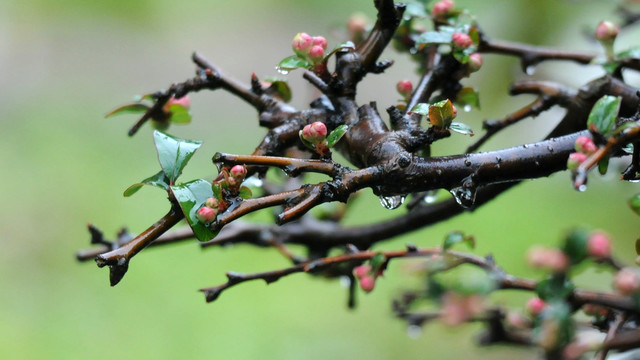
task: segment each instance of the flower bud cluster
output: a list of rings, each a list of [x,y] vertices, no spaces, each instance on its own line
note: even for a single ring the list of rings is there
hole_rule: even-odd
[[[219,203],[217,199],[210,197],[205,201],[205,205],[197,211],[197,218],[202,222],[206,224],[211,222],[215,219],[218,214],[219,210]]]
[[[575,144],[575,148],[576,152],[571,154],[570,155],[567,161],[567,168],[570,170],[575,170],[581,164],[591,155],[597,150],[597,146],[595,144],[592,139],[586,136],[581,136],[576,139]]]
[[[382,275],[382,271],[377,271],[373,269],[371,265],[367,264],[362,265],[358,266],[353,269],[353,275],[359,280],[359,284],[363,291],[367,292],[371,292],[374,288],[377,277]]]
[[[325,51],[328,44],[326,39],[321,36],[317,36],[313,37],[306,33],[298,33],[294,38],[292,42],[292,48],[297,55],[315,65],[321,63],[324,58]]]

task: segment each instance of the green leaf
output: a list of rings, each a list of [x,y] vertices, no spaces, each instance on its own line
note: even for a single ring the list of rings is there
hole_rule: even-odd
[[[252,192],[250,188],[246,186],[241,186],[239,190],[239,196],[244,199],[250,199],[252,196]]]
[[[304,59],[296,55],[292,55],[284,59],[278,64],[277,68],[281,70],[290,71],[299,68],[304,68],[306,69],[311,67],[311,64]]]
[[[470,87],[463,87],[458,93],[456,97],[456,103],[463,106],[467,105],[472,106],[480,110],[479,94],[474,88]]]
[[[601,64],[603,68],[608,74],[613,74],[619,66],[619,63],[617,62],[605,62]]]
[[[169,184],[173,184],[197,149],[201,146],[202,142],[200,141],[183,140],[158,131],[154,131],[154,140],[156,147],[160,164],[162,169],[169,180]]]
[[[144,113],[150,109],[151,108],[147,105],[138,103],[131,103],[133,104],[129,104],[121,106],[113,110],[105,115],[105,118],[125,113]]]
[[[601,175],[605,175],[607,171],[610,157],[608,156],[604,156],[598,163],[598,168],[599,172]]]
[[[640,215],[640,194],[637,194],[635,195],[629,199],[628,203],[630,207],[636,214]]]
[[[308,148],[315,151],[315,146],[311,143],[305,139],[304,138],[302,134],[303,134],[303,131],[301,129],[299,132],[299,138],[304,145]]]
[[[333,147],[344,135],[348,129],[348,125],[340,125],[331,132],[327,137],[327,143],[329,148]]]
[[[169,185],[169,180],[162,170],[154,175],[128,187],[123,194],[126,198],[132,195],[142,188],[145,185],[149,185],[161,188],[168,191]]]
[[[565,239],[563,250],[565,254],[569,259],[571,264],[577,264],[581,262],[587,258],[587,244],[589,236],[589,232],[584,229],[575,229],[569,233]]]
[[[548,351],[554,350],[556,351],[560,350],[569,344],[574,339],[575,325],[573,320],[571,307],[564,301],[553,301],[547,304],[544,309],[536,319],[533,331],[533,340],[537,343],[544,343]]]
[[[382,268],[384,267],[387,260],[385,255],[381,253],[379,253],[374,256],[370,259],[371,266],[373,273],[377,273],[384,269]]]
[[[616,119],[618,114],[621,102],[621,98],[608,95],[605,95],[596,102],[591,111],[588,117],[588,121],[587,123],[588,127],[591,131],[599,133],[606,137],[610,136],[614,128]]]
[[[437,127],[442,129],[446,129],[450,127],[453,117],[453,106],[450,100],[446,99],[433,104],[429,108],[429,120],[431,124]]]
[[[417,113],[421,115],[427,115],[429,112],[429,104],[425,103],[418,103],[411,109],[410,113]]]
[[[572,282],[566,278],[563,274],[553,274],[548,277],[537,284],[536,288],[536,292],[541,299],[545,301],[560,300],[568,298],[575,288]]]
[[[429,31],[421,34],[416,40],[416,46],[420,48],[430,44],[450,44],[452,40],[452,36],[453,32],[437,31]]]
[[[448,250],[456,244],[460,243],[464,243],[468,245],[471,249],[475,248],[475,240],[474,236],[470,235],[466,235],[459,231],[453,231],[446,236],[442,247],[444,252]]]
[[[211,184],[207,180],[199,179],[187,183],[170,186],[171,191],[178,202],[189,225],[199,241],[207,241],[215,237],[216,233],[213,232],[197,218],[197,211],[204,206],[206,199],[213,196]]]
[[[214,197],[220,202],[221,201],[223,201],[222,194],[222,187],[220,183],[217,183],[215,182],[211,184],[213,196]]]
[[[281,96],[283,101],[287,102],[291,101],[292,97],[292,93],[290,88],[287,82],[283,81],[274,81],[270,86],[270,88],[272,88]]]
[[[427,15],[424,5],[424,4],[417,2],[408,2],[406,8],[406,9],[403,15],[406,16],[412,17],[425,18]]]
[[[188,109],[183,106],[178,104],[174,104],[169,107],[169,110],[171,114],[170,119],[171,123],[182,124],[189,124],[191,121],[191,115],[188,110]]]
[[[463,123],[456,122],[452,122],[449,127],[450,130],[460,133],[465,135],[474,136],[474,133],[471,127]]]
[[[616,59],[635,58],[640,58],[640,47],[633,47],[626,50],[620,52],[616,55]]]

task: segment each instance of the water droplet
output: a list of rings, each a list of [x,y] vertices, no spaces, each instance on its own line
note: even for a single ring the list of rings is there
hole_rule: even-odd
[[[534,65],[528,65],[530,66],[526,66],[525,71],[526,74],[529,75],[533,75],[536,69],[536,66]]]
[[[467,166],[471,166],[471,164],[470,160],[466,159],[465,158],[464,164]]]
[[[425,203],[430,204],[435,202],[437,198],[438,189],[435,190],[431,190],[426,192],[424,197],[423,200]]]
[[[340,279],[340,285],[344,288],[349,288],[351,284],[351,279],[348,277],[350,276],[341,276]]]
[[[578,186],[577,187],[576,189],[580,192],[585,192],[587,190],[587,186],[586,184],[582,184]]]
[[[464,104],[463,110],[466,112],[470,112],[472,110],[472,106],[468,104],[466,104],[465,106]]]
[[[422,333],[422,329],[420,326],[416,325],[409,325],[407,328],[407,334],[411,339],[415,339],[419,338]]]
[[[628,180],[628,182],[632,183],[636,183],[640,182],[640,179],[630,179],[632,180]]]
[[[250,187],[258,187],[258,188],[262,187],[263,183],[262,179],[261,179],[257,176],[252,176],[244,180],[243,184]]]
[[[465,208],[469,208],[473,206],[476,198],[477,189],[472,179],[468,177],[463,180],[461,186],[449,190],[454,197],[457,203],[461,206]]]
[[[287,75],[289,72],[289,71],[285,69],[280,67],[281,66],[276,66],[276,68],[274,68],[278,71],[277,72],[283,75]]]
[[[409,49],[410,54],[413,55],[417,54],[418,50],[417,48],[413,47]]]
[[[405,199],[405,196],[392,196],[390,197],[380,196],[380,201],[381,205],[387,209],[392,210],[397,208],[402,205]]]

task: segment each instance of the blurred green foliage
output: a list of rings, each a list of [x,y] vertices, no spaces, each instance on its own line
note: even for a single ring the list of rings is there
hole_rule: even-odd
[[[508,348],[478,349],[473,343],[474,325],[453,330],[436,324],[428,326],[420,338],[408,338],[404,324],[391,316],[390,301],[403,289],[422,283],[409,275],[403,262],[395,262],[372,294],[359,296],[359,306],[354,312],[346,310],[346,291],[338,283],[313,279],[305,275],[290,276],[268,287],[258,281],[235,288],[210,305],[194,290],[223,282],[226,270],[248,272],[272,269],[288,265],[275,251],[254,249],[246,246],[199,251],[197,241],[145,252],[133,260],[128,277],[116,288],[109,288],[106,270],[75,262],[74,251],[88,246],[87,222],[95,222],[109,237],[124,225],[137,233],[167,211],[164,193],[149,187],[130,199],[120,195],[127,186],[158,170],[149,126],[130,140],[125,133],[134,120],[125,116],[104,120],[107,111],[132,99],[133,95],[156,90],[191,76],[190,52],[198,50],[231,75],[247,82],[252,71],[263,77],[275,75],[274,65],[290,52],[290,39],[298,31],[327,35],[331,45],[344,41],[343,23],[355,10],[374,17],[372,1],[209,1],[129,0],[87,1],[8,0],[0,3],[0,135],[0,173],[5,176],[1,191],[0,236],[3,251],[0,263],[0,358],[57,359],[141,359],[210,358],[230,359],[423,358],[469,358],[535,358],[535,354]],[[406,241],[422,246],[440,245],[446,233],[457,229],[476,236],[476,254],[492,253],[505,270],[521,276],[537,275],[523,265],[524,253],[534,243],[557,245],[567,229],[584,224],[607,230],[615,239],[614,252],[628,262],[633,260],[632,242],[638,234],[637,217],[625,204],[638,187],[618,182],[616,170],[603,177],[592,175],[587,193],[577,193],[571,187],[568,174],[527,182],[474,212],[380,245],[380,249],[400,248]],[[540,0],[457,1],[475,12],[484,30],[493,37],[577,49],[598,50],[579,34],[585,25],[594,27],[605,14],[613,16],[613,2]],[[205,142],[184,172],[183,178],[212,178],[215,172],[209,157],[217,151],[249,153],[261,137],[254,111],[229,95],[218,92],[193,95],[193,125],[171,129],[173,135]],[[499,117],[531,100],[527,98],[506,99],[508,83],[524,78],[515,59],[487,55],[484,68],[467,82],[480,90],[483,109],[458,116],[478,132],[483,118]],[[398,62],[384,75],[367,77],[359,101],[376,100],[382,109],[396,102],[394,83],[404,78],[416,78],[414,65],[392,52],[386,53]],[[486,148],[498,148],[537,140],[550,128],[562,112],[554,112],[508,130]],[[558,80],[574,87],[600,75],[601,70],[569,64],[541,64],[534,78]],[[347,224],[369,223],[404,212],[384,210],[367,190],[347,215]],[[314,94],[295,71],[289,75],[295,105],[304,107]],[[577,284],[608,289],[609,275],[590,270],[576,280]],[[433,149],[439,154],[458,152],[470,139],[457,136]],[[494,300],[517,307],[529,294],[496,294]],[[242,142],[232,135],[241,128]],[[620,40],[630,42],[635,30]],[[612,171],[622,166],[612,162]]]

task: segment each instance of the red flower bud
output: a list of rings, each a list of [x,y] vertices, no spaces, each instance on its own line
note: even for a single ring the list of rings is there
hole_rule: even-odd
[[[637,291],[640,286],[640,280],[637,274],[632,270],[628,268],[624,268],[615,275],[614,282],[614,286],[620,294],[625,295],[630,295],[636,291]]]
[[[312,46],[309,52],[309,55],[312,61],[316,63],[321,61],[324,57],[324,49],[322,46],[318,45],[313,45],[315,46]]]
[[[205,206],[213,209],[217,209],[219,205],[218,201],[216,198],[210,197],[211,198],[207,198],[205,202]]]
[[[609,21],[603,21],[597,26],[595,34],[596,39],[601,41],[610,42],[614,40],[618,34],[620,28],[615,24]]]
[[[353,273],[356,278],[361,279],[370,274],[371,270],[371,266],[367,264],[366,264],[354,268]]]
[[[594,153],[597,149],[596,145],[595,144],[591,138],[585,136],[581,136],[576,139],[575,144],[575,150],[578,152],[583,153],[587,155],[590,155]]]
[[[543,310],[545,308],[546,304],[543,300],[538,297],[533,297],[528,300],[526,304],[526,309],[529,314],[534,317],[538,316]]]
[[[359,283],[361,288],[366,292],[370,292],[374,289],[375,285],[375,279],[371,276],[366,276],[362,278],[361,278]]]
[[[573,170],[577,169],[579,165],[586,161],[587,157],[588,156],[583,153],[578,152],[574,153],[570,153],[567,163],[567,167],[569,170]]]
[[[452,44],[456,47],[461,49],[465,49],[473,45],[473,41],[469,35],[462,33],[458,32],[454,32],[452,36]]]
[[[598,258],[608,258],[611,254],[611,241],[608,235],[602,232],[593,232],[589,237],[587,243],[587,249],[590,256]]]
[[[217,214],[217,210],[214,209],[210,207],[204,206],[197,211],[197,218],[202,222],[206,224],[212,221],[216,218]]]
[[[396,88],[398,92],[402,95],[406,97],[410,95],[412,91],[413,86],[411,81],[407,80],[401,80],[396,84]]]
[[[309,34],[305,33],[298,33],[294,38],[292,42],[292,47],[294,51],[298,54],[306,54],[311,48],[313,44],[313,39]]]
[[[231,168],[230,173],[231,177],[232,177],[237,180],[243,180],[246,175],[247,171],[245,166],[241,165],[236,165]]]
[[[477,53],[473,53],[469,55],[469,62],[470,72],[474,72],[478,71],[481,67],[483,63],[483,60],[481,54]]]
[[[441,0],[435,4],[431,12],[432,16],[437,17],[443,17],[447,15],[453,8],[455,5],[453,1],[449,0]]]
[[[315,46],[321,46],[325,51],[328,45],[327,40],[322,36],[316,36],[312,38],[312,45]]]
[[[321,122],[315,122],[305,126],[303,129],[302,135],[305,140],[311,143],[316,143],[324,140],[327,134],[327,129],[325,124]]]

